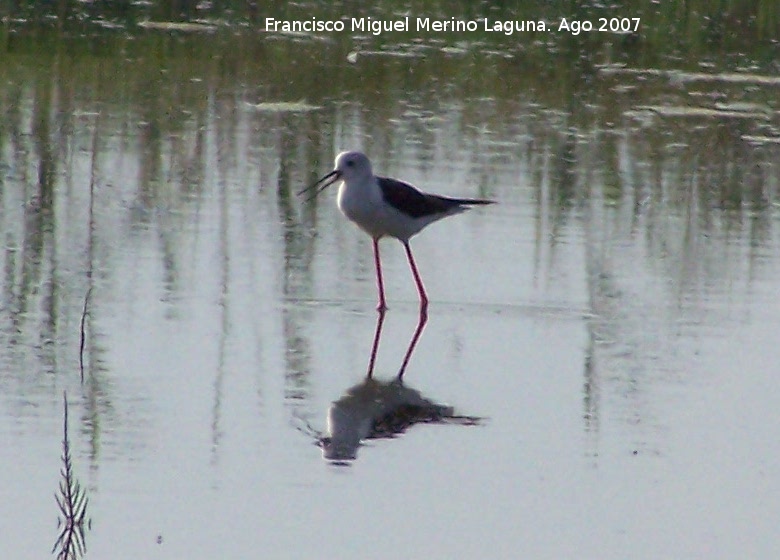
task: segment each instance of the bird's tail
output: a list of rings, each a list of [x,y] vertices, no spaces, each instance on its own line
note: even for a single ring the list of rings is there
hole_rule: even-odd
[[[459,205],[463,206],[484,205],[495,204],[496,202],[492,200],[484,199],[460,199],[454,198],[456,199],[449,199],[453,202]]]

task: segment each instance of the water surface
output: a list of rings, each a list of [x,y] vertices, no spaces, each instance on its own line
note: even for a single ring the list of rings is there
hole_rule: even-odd
[[[651,65],[650,44],[591,44],[586,57],[560,43],[449,41],[272,35],[220,30],[207,36],[147,28],[71,34],[19,25],[5,30],[0,80],[0,232],[3,242],[3,298],[0,307],[0,461],[9,477],[0,507],[4,546],[16,559],[45,557],[55,540],[64,390],[70,403],[70,437],[76,474],[89,493],[88,558],[378,557],[547,558],[771,557],[779,551],[776,381],[779,256],[777,71],[749,52],[709,62],[665,57]],[[330,407],[365,377],[376,323],[376,292],[370,240],[339,214],[332,190],[307,203],[294,194],[331,168],[334,155],[345,148],[366,150],[378,171],[445,195],[494,198],[499,204],[436,223],[411,242],[431,299],[429,320],[403,379],[419,396],[480,421],[417,423],[397,437],[366,440],[352,461],[326,462],[319,444]],[[417,296],[400,243],[381,243],[389,307],[374,375],[381,382],[395,377],[418,320]]]

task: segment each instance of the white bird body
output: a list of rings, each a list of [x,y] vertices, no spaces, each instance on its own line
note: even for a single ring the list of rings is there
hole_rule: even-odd
[[[447,216],[463,212],[466,208],[461,206],[457,206],[448,211],[412,218],[392,205],[387,203],[380,185],[383,180],[386,184],[401,183],[391,179],[372,176],[362,181],[350,180],[344,180],[341,184],[338,191],[337,202],[339,208],[345,216],[373,238],[377,239],[387,235],[394,237],[402,241],[407,241],[426,226]]]
[[[373,176],[366,178],[365,184],[354,181],[343,181],[339,187],[337,197],[337,204],[342,213],[350,220],[356,224],[373,238],[380,238],[385,231],[403,229],[397,216],[392,216],[383,203],[381,191]]]

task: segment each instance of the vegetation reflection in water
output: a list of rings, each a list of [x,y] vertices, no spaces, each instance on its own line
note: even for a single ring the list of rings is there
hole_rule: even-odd
[[[700,290],[730,284],[735,261],[760,276],[776,232],[780,157],[776,67],[778,19],[772,2],[718,4],[713,2],[646,2],[636,9],[643,21],[640,36],[492,35],[416,37],[388,34],[366,37],[268,34],[260,30],[264,16],[342,18],[339,9],[321,4],[270,5],[267,13],[243,3],[151,3],[137,3],[102,12],[90,4],[62,2],[48,13],[36,3],[20,2],[15,12],[1,6],[0,63],[0,233],[3,237],[2,353],[9,366],[3,373],[31,396],[43,389],[22,372],[33,370],[68,376],[76,347],[86,369],[83,424],[93,464],[100,463],[101,422],[119,422],[111,413],[112,389],[99,336],[84,336],[97,330],[102,292],[122,251],[116,224],[128,224],[130,234],[149,228],[159,234],[167,295],[173,301],[183,285],[182,230],[195,219],[203,198],[220,195],[212,179],[238,199],[259,190],[275,199],[284,239],[284,296],[290,299],[310,294],[317,202],[299,205],[292,193],[331,161],[335,148],[353,143],[382,159],[382,168],[397,168],[410,157],[424,168],[438,161],[462,161],[477,196],[513,197],[517,192],[496,192],[498,180],[521,169],[531,178],[540,255],[552,252],[570,223],[582,223],[587,235],[590,355],[598,353],[620,332],[639,333],[630,312],[639,303],[619,287],[620,252],[638,236],[645,260],[674,295],[680,314]],[[306,350],[297,311],[283,312],[289,353],[285,381],[289,400],[306,398]],[[497,17],[508,18],[538,9],[538,18],[557,18],[570,3],[519,4],[495,9]],[[589,427],[598,425],[598,371],[588,370],[584,406]],[[156,28],[142,22],[197,20],[209,28]],[[345,393],[342,404],[386,385],[369,380]],[[471,3],[448,4],[447,12],[479,17]],[[415,394],[443,418],[453,411]],[[394,5],[378,4],[374,16],[393,15]],[[598,17],[599,9],[583,7],[579,17]]]
[[[777,80],[761,72],[768,46],[761,42],[737,58],[721,57],[723,45],[738,38],[716,33],[699,42],[712,51],[678,62],[662,53],[671,44],[655,45],[644,37],[637,47],[624,44],[620,37],[601,37],[601,45],[587,45],[559,36],[555,44],[538,45],[533,38],[501,43],[503,51],[474,39],[455,52],[445,44],[424,44],[424,56],[402,59],[383,55],[380,43],[350,65],[346,58],[367,41],[392,42],[393,36],[370,38],[267,35],[230,27],[209,35],[95,28],[92,20],[59,28],[19,21],[8,11],[0,35],[4,62],[0,67],[0,99],[5,112],[0,137],[3,178],[4,292],[10,298],[2,313],[15,325],[34,323],[44,339],[58,342],[34,350],[43,367],[78,344],[78,333],[69,327],[82,308],[84,294],[96,288],[93,272],[112,260],[109,225],[128,221],[141,228],[158,219],[171,291],[177,290],[177,245],[173,233],[207,193],[205,176],[212,166],[227,183],[276,192],[281,221],[287,229],[288,266],[304,266],[312,248],[304,234],[317,203],[298,210],[290,191],[311,181],[339,144],[363,144],[368,152],[384,155],[383,168],[397,167],[411,149],[424,167],[438,156],[469,161],[468,177],[477,180],[479,196],[489,195],[496,176],[518,164],[527,169],[551,235],[539,235],[540,242],[556,244],[556,233],[583,208],[590,228],[598,231],[612,214],[626,228],[646,223],[648,251],[664,262],[712,262],[705,275],[724,276],[716,265],[722,246],[692,242],[718,230],[749,238],[748,251],[758,250],[766,240],[777,197],[778,157]],[[84,351],[92,370],[86,387],[100,385],[100,345],[94,338]],[[771,23],[747,14],[736,19],[760,37]],[[180,17],[137,6],[138,17]],[[7,347],[23,344],[23,334],[6,332]],[[701,30],[716,24],[701,18]],[[206,150],[213,142],[218,159]],[[63,270],[85,271],[63,277]]]

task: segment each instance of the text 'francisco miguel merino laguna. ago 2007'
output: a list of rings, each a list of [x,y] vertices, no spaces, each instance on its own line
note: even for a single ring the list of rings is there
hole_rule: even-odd
[[[370,17],[352,18],[344,18],[337,20],[322,20],[314,17],[303,20],[279,20],[269,17],[265,18],[266,32],[291,32],[295,33],[334,32],[370,33],[376,35],[386,32],[477,32],[499,32],[509,36],[515,33],[557,31],[578,34],[582,31],[629,32],[635,31],[639,24],[639,18],[600,18],[598,23],[563,18],[556,23],[528,20],[493,21],[488,18],[473,20],[462,20],[454,18],[439,20],[426,17],[414,17],[407,16],[396,20],[381,20]]]

